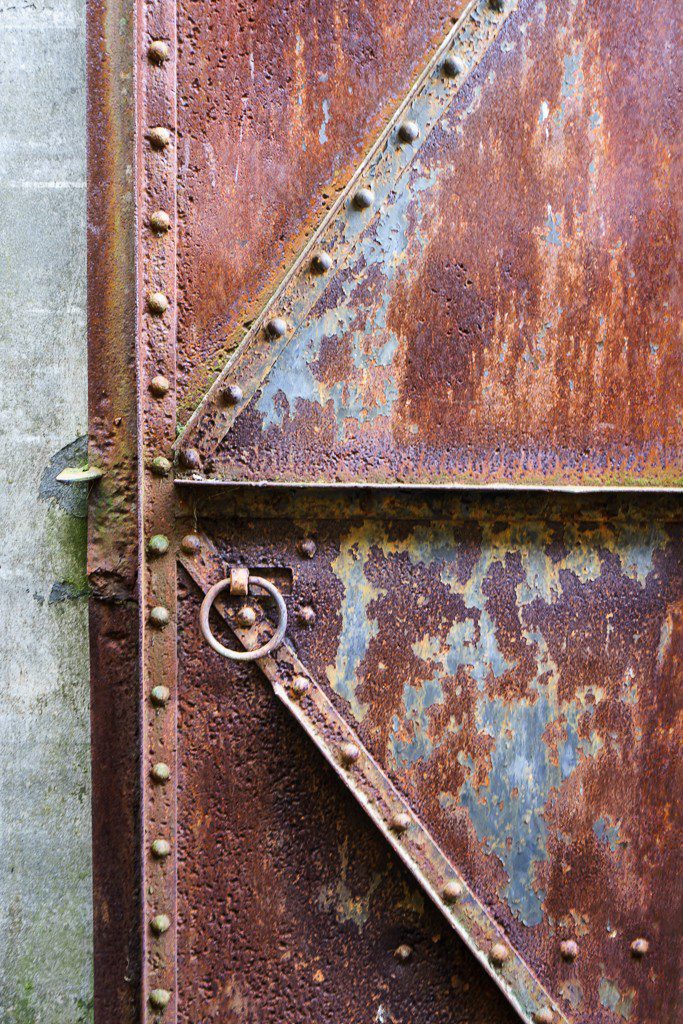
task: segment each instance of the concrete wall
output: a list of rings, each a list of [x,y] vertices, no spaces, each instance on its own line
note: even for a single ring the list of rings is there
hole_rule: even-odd
[[[92,1018],[92,956],[87,621],[85,589],[85,511],[83,497],[53,480],[62,465],[76,461],[82,443],[58,453],[86,432],[85,240],[85,0],[0,0],[0,531],[0,903],[0,1024],[80,1024]]]

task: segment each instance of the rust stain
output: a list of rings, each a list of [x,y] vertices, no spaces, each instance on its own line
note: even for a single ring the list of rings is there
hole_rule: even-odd
[[[417,154],[407,172],[296,334],[205,470],[210,476],[233,480],[521,484],[593,486],[680,486],[683,478],[683,363],[681,287],[677,270],[676,183],[671,169],[679,143],[674,126],[680,103],[672,28],[676,19],[672,3],[594,8],[529,0],[507,21],[499,38]],[[633,47],[633,17],[637,16],[639,46]]]

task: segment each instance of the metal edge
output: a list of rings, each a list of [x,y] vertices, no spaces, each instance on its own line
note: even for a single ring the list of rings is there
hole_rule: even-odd
[[[138,251],[137,286],[138,325],[137,352],[139,431],[138,461],[140,626],[140,722],[140,786],[142,801],[142,872],[140,896],[142,950],[141,1017],[143,1024],[161,1018],[171,1024],[177,1019],[176,861],[177,636],[176,631],[176,567],[171,546],[175,517],[174,485],[167,473],[160,473],[155,459],[168,457],[175,438],[177,187],[177,36],[175,0],[138,0],[136,43],[137,95],[136,130],[136,224]],[[162,855],[157,842],[167,844]]]
[[[134,162],[135,102],[133,76],[135,0],[94,0],[88,5],[86,31],[87,93],[87,228],[89,455],[105,472],[99,486],[89,491],[88,549],[91,710],[94,990],[94,1024],[135,1024],[139,1020],[141,963],[139,910],[140,870],[139,858],[140,824],[138,762],[139,698],[137,567],[137,414],[135,368],[136,305],[134,203],[129,172]]]
[[[370,217],[347,216],[348,209],[353,207],[352,195],[372,169],[374,187],[381,180],[378,198],[390,191],[411,163],[439,119],[455,99],[471,71],[477,66],[495,40],[506,19],[516,10],[520,0],[471,0],[424,67],[337,199],[294,261],[238,346],[187,422],[175,448],[179,453],[199,444],[204,456],[214,450],[247,405],[261,383],[296,333],[305,317],[350,257],[357,241],[380,214],[381,202],[375,203]],[[390,147],[398,124],[414,103],[426,100],[431,91],[435,110],[430,112],[419,138],[410,147]],[[233,371],[250,358],[255,367],[251,375],[236,381],[242,389],[245,398],[236,406],[220,409],[220,391]],[[459,42],[466,51],[466,68],[445,87],[438,69],[446,54]],[[297,285],[301,296],[296,316],[291,317],[290,331],[278,342],[264,340],[267,318],[285,315],[295,305]],[[307,273],[307,267],[311,254],[320,247],[324,236],[336,232],[321,248],[336,252],[333,268],[324,276]],[[285,298],[291,284],[294,298]],[[376,172],[384,166],[384,177]]]
[[[422,888],[523,1020],[528,1023],[568,1024],[566,1017],[507,938],[505,933],[469,888],[458,870],[446,856],[396,788],[285,641],[275,653],[259,660],[258,666],[271,684],[277,697],[304,730]],[[216,548],[206,534],[195,531],[200,543],[192,555],[180,554],[179,561],[204,595],[226,571]],[[273,626],[261,611],[250,628],[239,628],[233,611],[220,596],[213,606],[247,651],[264,643],[273,633]],[[443,889],[447,882],[455,882],[461,891],[455,899],[446,899]],[[356,749],[352,761],[345,761],[343,747],[347,743]],[[500,962],[495,956],[502,948],[503,958]]]

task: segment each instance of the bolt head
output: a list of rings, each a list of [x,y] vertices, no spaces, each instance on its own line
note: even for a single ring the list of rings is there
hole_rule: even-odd
[[[170,49],[167,43],[162,40],[153,40],[148,48],[148,59],[153,63],[159,65],[169,59],[170,53]]]
[[[165,914],[159,914],[152,918],[150,922],[150,927],[155,935],[161,935],[170,929],[171,925],[170,918]]]
[[[266,325],[266,331],[269,337],[273,339],[281,338],[286,334],[287,328],[286,321],[282,318],[276,317],[269,320]]]
[[[183,448],[179,454],[179,459],[180,465],[184,468],[192,470],[199,470],[201,463],[199,452],[194,448]]]
[[[152,688],[150,695],[151,702],[158,707],[162,707],[166,705],[170,698],[170,690],[165,686],[159,685]]]
[[[162,477],[166,477],[170,472],[172,468],[171,462],[163,456],[157,456],[152,461],[150,465],[150,470],[155,476]]]
[[[554,1012],[548,1007],[544,1007],[534,1013],[533,1019],[536,1024],[554,1024],[555,1018]]]
[[[164,839],[154,839],[151,845],[151,851],[154,857],[158,859],[163,859],[170,855],[171,849],[170,843]]]
[[[151,609],[149,616],[149,622],[154,628],[161,629],[166,627],[170,621],[170,613],[164,606],[156,606]]]
[[[399,137],[402,142],[408,143],[412,143],[416,141],[420,134],[420,129],[416,122],[411,120],[406,120],[400,126],[398,132]]]
[[[489,959],[493,965],[499,967],[503,965],[510,955],[510,952],[507,946],[502,943],[495,943],[491,948],[489,954]]]
[[[352,742],[346,742],[341,744],[339,750],[342,763],[346,765],[350,765],[356,762],[360,755],[360,749]]]
[[[398,946],[394,952],[394,956],[396,960],[402,963],[406,963],[411,959],[413,951],[409,945],[405,944],[402,944]]]
[[[300,608],[297,616],[300,623],[305,626],[313,626],[316,620],[316,614],[314,610],[311,606],[306,605]]]
[[[166,395],[170,388],[170,383],[166,377],[162,375],[157,375],[150,380],[149,387],[150,391],[154,397],[162,397]]]
[[[411,818],[406,812],[398,812],[391,817],[388,824],[391,830],[398,833],[403,833],[408,829],[411,823]]]
[[[152,230],[158,233],[163,233],[169,230],[171,224],[169,215],[165,211],[159,210],[151,214],[149,222]]]
[[[155,782],[164,783],[170,779],[170,769],[168,765],[162,762],[160,762],[153,765],[150,772],[151,776]]]
[[[317,273],[326,273],[332,268],[332,259],[328,253],[324,252],[318,252],[313,256],[312,263],[313,270]]]
[[[243,629],[248,629],[252,627],[256,620],[256,612],[251,606],[245,605],[236,612],[236,624]]]
[[[578,956],[579,951],[577,943],[573,940],[565,940],[560,943],[560,952],[563,959],[569,962],[573,962]]]
[[[180,545],[183,552],[188,555],[197,555],[201,549],[201,542],[199,537],[194,534],[187,534],[182,539]]]
[[[462,884],[454,878],[445,883],[442,889],[442,897],[445,902],[450,903],[454,902],[461,897],[464,891]]]
[[[310,688],[310,681],[304,676],[298,676],[294,677],[291,684],[290,689],[292,697],[298,699],[308,692]]]
[[[171,138],[171,133],[167,128],[161,127],[154,127],[149,130],[148,137],[151,145],[154,149],[161,150],[165,149],[170,144]]]
[[[149,293],[147,300],[147,305],[150,313],[156,316],[160,316],[164,314],[168,308],[169,304],[167,296],[161,292]]]
[[[169,549],[169,539],[164,535],[158,534],[153,536],[149,539],[147,547],[148,554],[153,557],[159,557],[167,553]]]
[[[375,198],[373,190],[368,187],[360,187],[354,195],[353,202],[356,208],[361,210],[366,209],[372,206]]]
[[[637,959],[644,957],[649,951],[649,941],[643,938],[636,938],[631,944],[630,948],[632,956]]]
[[[230,384],[222,392],[223,399],[226,404],[232,406],[239,404],[243,398],[243,391],[237,384]]]
[[[442,64],[442,69],[445,76],[450,78],[454,78],[462,74],[466,71],[466,66],[462,58],[452,54],[448,54],[445,58]]]
[[[149,1003],[154,1009],[161,1010],[166,1009],[170,1002],[171,994],[168,990],[162,989],[154,989],[149,994]]]
[[[310,538],[306,538],[298,543],[298,550],[302,556],[309,559],[313,558],[316,552],[317,548],[315,541]]]

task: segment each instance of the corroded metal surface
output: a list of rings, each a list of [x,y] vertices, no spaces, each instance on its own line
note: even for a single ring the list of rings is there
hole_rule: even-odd
[[[671,780],[676,776],[683,588],[680,510],[673,504],[591,504],[570,500],[540,503],[531,497],[484,502],[368,496],[366,501],[344,493],[337,502],[320,495],[282,496],[276,509],[261,495],[223,500],[222,523],[232,514],[225,532],[211,524],[225,563],[286,566],[293,570],[289,638],[312,675],[498,922],[571,1021],[615,1022],[622,1018],[649,1024],[678,1016],[676,929],[681,912],[676,838],[681,824]],[[650,945],[645,958],[633,956],[630,944],[641,937]],[[314,557],[303,557],[297,544],[307,538],[316,541]],[[577,943],[577,959],[564,959],[561,942]],[[307,606],[316,612],[313,628],[301,611]]]
[[[355,1022],[514,1024],[518,1016],[420,890],[286,710],[279,703],[257,667],[236,666],[208,650],[198,627],[200,593],[190,579],[180,574],[179,778],[178,783],[179,854],[178,905],[182,926],[179,932],[179,1020],[184,1024],[283,1021],[311,1024]],[[406,944],[412,952],[405,963],[394,952]]]
[[[436,71],[425,100],[415,101],[408,113],[422,130],[423,144],[389,145],[383,160],[403,173],[387,195],[379,168],[376,217],[342,210],[345,238],[330,234],[331,271],[288,286],[277,299],[291,322],[285,339],[270,348],[277,361],[259,390],[252,360],[268,343],[258,334],[229,366],[228,378],[244,390],[244,402],[227,410],[209,399],[187,439],[204,453],[206,476],[235,480],[522,484],[586,486],[679,486],[683,475],[681,296],[676,229],[677,182],[672,170],[680,144],[680,49],[675,43],[679,13],[674,1],[601,5],[525,0],[428,136],[428,117],[442,84]],[[364,223],[347,255],[348,223]],[[215,452],[216,437],[233,425]],[[304,292],[314,307],[304,316]]]
[[[300,248],[351,177],[353,171],[466,0],[334,0],[295,0],[284,5],[262,0],[247,4],[216,4],[195,0],[179,5],[180,62],[178,67],[180,175],[179,329],[184,349],[179,364],[179,397],[187,413],[194,408],[230,349],[240,340]]]
[[[216,606],[247,649],[233,654],[228,647],[216,647],[214,635],[206,636],[206,623],[209,607],[230,579],[211,582],[223,569],[221,558],[208,537],[202,535],[200,550],[183,559],[184,567],[206,594],[200,612],[200,624],[204,637],[217,652],[230,659],[246,659],[248,655],[263,650],[258,665],[273,685],[276,696],[288,709],[372,820],[452,926],[465,941],[483,969],[492,976],[524,1019],[531,1020],[546,1012],[558,1024],[565,1019],[517,952],[511,948],[505,934],[465,884],[461,876],[436,843],[428,830],[361,742],[357,733],[342,716],[287,642],[268,655],[268,648],[281,632],[261,611],[248,627],[240,627],[239,613],[220,599]],[[283,599],[274,587],[279,605]],[[278,623],[283,620],[278,608]]]

